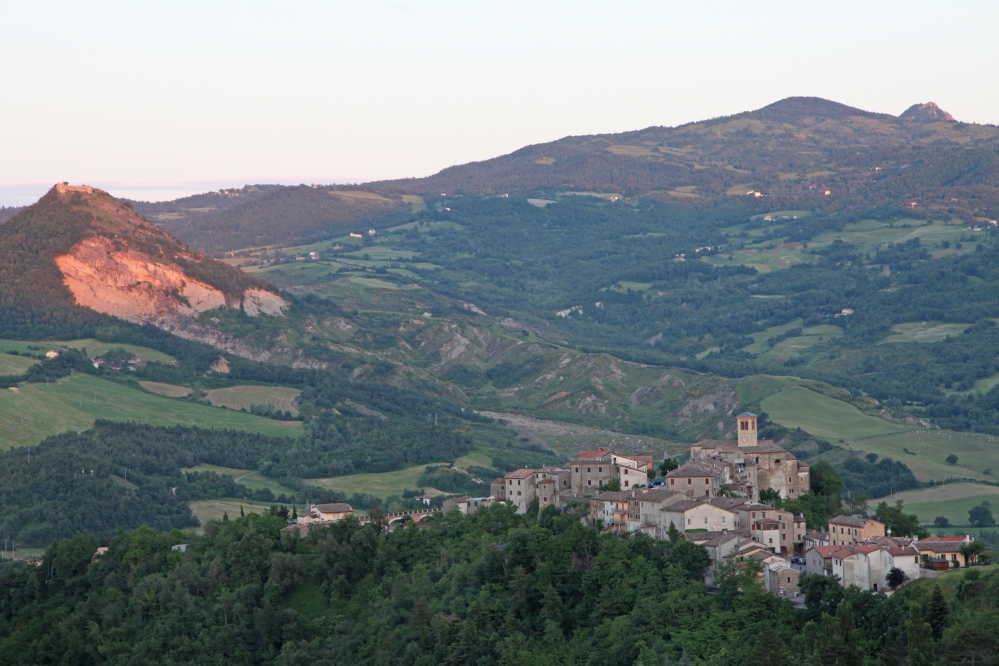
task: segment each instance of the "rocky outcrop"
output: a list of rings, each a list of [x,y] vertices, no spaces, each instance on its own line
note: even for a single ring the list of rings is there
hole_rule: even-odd
[[[289,304],[278,295],[259,289],[247,289],[242,300],[227,295],[212,286],[190,278],[178,264],[158,262],[135,250],[118,250],[113,241],[102,235],[85,239],[76,244],[68,254],[56,257],[55,261],[63,275],[63,281],[80,305],[136,323],[151,324],[162,327],[179,317],[192,318],[203,312],[222,307],[243,307],[250,316],[262,314],[281,315]]]
[[[924,104],[915,104],[908,109],[899,116],[901,119],[922,122],[954,122],[955,120],[953,116],[942,109],[935,102],[929,102]]]

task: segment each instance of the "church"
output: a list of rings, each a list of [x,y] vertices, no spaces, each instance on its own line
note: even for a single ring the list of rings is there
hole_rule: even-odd
[[[783,499],[794,499],[809,490],[809,466],[771,440],[757,440],[757,415],[747,412],[737,416],[737,440],[701,440],[691,447],[690,461],[724,463],[728,468],[727,483],[722,486],[736,494],[758,501],[760,490],[775,489]]]

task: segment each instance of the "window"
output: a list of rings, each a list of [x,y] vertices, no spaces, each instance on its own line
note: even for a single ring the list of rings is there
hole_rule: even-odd
[[[691,520],[689,517],[687,520],[687,524],[689,525],[691,524]]]
[[[576,473],[580,472],[579,471],[579,467],[576,467],[575,470]]]
[[[709,484],[709,479],[707,478],[705,478],[705,483],[706,485]]]
[[[688,485],[691,485],[692,483],[692,479],[689,479],[688,477]]]
[[[704,519],[704,523],[707,524],[708,524],[708,519],[706,516]]]
[[[587,485],[592,485],[592,480],[587,480]]]
[[[522,494],[521,491],[517,491],[517,495],[520,496]]]
[[[769,538],[769,543],[772,544],[773,540],[772,538]]]
[[[625,469],[624,472],[625,475],[628,475],[629,472],[628,469]]]
[[[590,473],[591,472],[591,468],[589,466],[587,469],[587,473]]]
[[[723,516],[722,519],[722,524],[725,524],[726,520],[725,516]]]
[[[760,459],[758,455],[755,459],[755,463],[756,461],[757,465],[760,461]]]
[[[675,485],[675,479],[671,479],[670,481],[670,485]]]
[[[598,467],[598,472],[601,473],[602,473],[602,467]]]

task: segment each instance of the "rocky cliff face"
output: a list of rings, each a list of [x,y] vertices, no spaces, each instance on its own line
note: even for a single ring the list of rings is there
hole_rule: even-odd
[[[916,104],[912,106],[900,115],[900,119],[922,122],[951,122],[955,121],[954,117],[942,109],[935,102],[930,102],[923,104]]]
[[[104,191],[87,186],[73,186],[63,183],[57,185],[35,205],[24,210],[8,224],[14,251],[34,236],[36,246],[53,248],[28,266],[37,267],[47,280],[57,284],[60,279],[78,305],[135,323],[153,325],[198,339],[215,338],[218,332],[197,321],[198,314],[220,308],[242,308],[249,316],[282,315],[290,304],[268,283],[246,275],[237,269],[194,251]],[[42,307],[57,307],[47,301]]]

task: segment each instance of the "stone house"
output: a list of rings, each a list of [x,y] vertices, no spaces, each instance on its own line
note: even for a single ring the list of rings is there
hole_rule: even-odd
[[[784,597],[792,597],[797,595],[799,591],[799,571],[795,569],[783,558],[776,555],[763,560],[763,575],[765,589],[774,594]]]
[[[871,536],[885,536],[885,525],[877,520],[861,516],[845,516],[841,515],[828,520],[828,530],[830,534],[831,545],[855,545]]]
[[[805,551],[806,570],[809,575],[825,575],[829,576],[833,575],[832,554],[841,549],[839,546],[823,545],[825,546],[812,546]]]
[[[303,515],[299,517],[299,524],[307,525],[313,523],[328,523],[341,521],[353,515],[353,510],[350,504],[344,503],[330,503],[328,504],[312,504]]]
[[[665,478],[667,489],[694,497],[713,497],[718,495],[721,485],[728,482],[728,471],[725,465],[712,461],[690,461],[667,473]]]
[[[581,497],[592,496],[600,492],[600,488],[613,478],[619,476],[616,467],[613,461],[616,455],[608,449],[602,447],[596,450],[583,451],[575,456],[568,464],[570,471],[570,486],[573,495]]]
[[[504,499],[516,505],[518,514],[526,513],[527,509],[537,494],[537,471],[532,469],[520,469],[505,475],[504,480],[506,482]]]
[[[612,491],[600,493],[590,499],[589,519],[595,523],[598,519],[603,522],[604,529],[623,534],[628,531],[628,519],[629,503],[633,495],[633,491]]]

